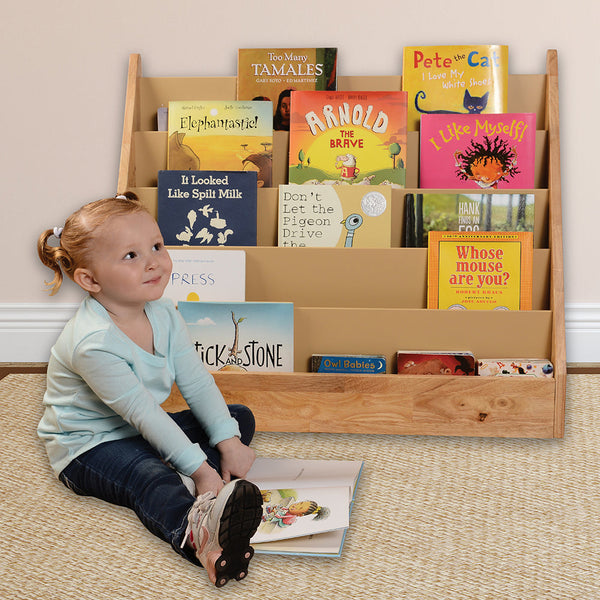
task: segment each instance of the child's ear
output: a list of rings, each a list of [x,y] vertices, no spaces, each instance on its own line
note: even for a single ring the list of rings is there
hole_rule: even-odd
[[[98,292],[102,289],[95,279],[92,272],[88,269],[82,268],[77,268],[73,275],[73,280],[84,290],[91,293]]]

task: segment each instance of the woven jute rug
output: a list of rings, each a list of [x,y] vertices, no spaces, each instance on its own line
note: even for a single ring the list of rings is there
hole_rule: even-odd
[[[0,599],[83,600],[228,598],[266,600],[278,598],[303,599],[467,599],[596,600],[600,595],[600,375],[568,375],[566,436],[561,440],[488,439],[402,436],[258,433],[253,446],[259,455],[364,460],[365,464],[342,558],[323,558],[258,555],[252,561],[248,578],[216,590],[209,582],[203,570],[190,564],[145,530],[131,511],[72,494],[54,478],[35,433],[45,382],[44,375],[9,375],[0,382]]]

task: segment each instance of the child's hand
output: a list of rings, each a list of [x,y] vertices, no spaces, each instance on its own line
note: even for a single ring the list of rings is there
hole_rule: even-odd
[[[213,468],[205,461],[195,472],[191,474],[191,477],[194,482],[197,496],[205,493],[209,491],[217,495],[224,485],[223,480],[217,471]]]
[[[254,450],[243,444],[238,437],[233,437],[218,443],[216,446],[221,455],[221,469],[223,481],[228,482],[234,477],[242,478],[246,475],[255,459],[255,455]]]

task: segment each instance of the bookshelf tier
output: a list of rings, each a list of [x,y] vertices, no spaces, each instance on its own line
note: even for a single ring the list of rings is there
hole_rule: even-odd
[[[408,132],[407,190],[394,190],[392,201],[392,247],[387,249],[277,248],[277,185],[287,181],[288,132],[274,132],[274,187],[258,191],[258,247],[247,247],[247,300],[294,301],[295,337],[295,373],[215,373],[215,378],[227,401],[246,403],[255,413],[259,431],[281,431],[523,437],[559,437],[563,436],[566,371],[564,327],[557,62],[556,50],[548,50],[546,75],[509,75],[509,112],[536,112],[536,189],[522,191],[535,194],[534,310],[509,312],[477,311],[457,312],[426,309],[426,249],[401,247],[404,193],[428,191],[418,189],[419,132]],[[157,171],[166,167],[166,133],[156,131],[156,109],[172,100],[199,99],[235,99],[236,77],[142,77],[140,55],[130,55],[118,191],[134,190],[155,215],[157,199]],[[470,350],[478,357],[550,357],[556,370],[554,379],[405,376],[393,375],[393,355],[397,349],[439,349]],[[387,375],[330,375],[307,373],[311,353],[381,353],[389,359]],[[401,77],[339,77],[339,90],[401,89]],[[167,407],[182,408],[183,401],[175,388]]]

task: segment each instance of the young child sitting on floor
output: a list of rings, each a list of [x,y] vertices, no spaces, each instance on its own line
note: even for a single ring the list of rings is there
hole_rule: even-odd
[[[227,406],[211,375],[206,371],[189,339],[186,326],[170,299],[160,299],[170,277],[172,264],[156,222],[133,193],[89,203],[71,215],[62,228],[49,229],[40,236],[37,249],[42,262],[54,271],[51,293],[57,292],[63,280],[63,272],[88,293],[52,348],[48,366],[44,413],[37,430],[45,444],[52,468],[64,484],[79,495],[91,495],[134,510],[144,525],[186,558],[205,567],[211,581],[220,587],[231,578],[243,579],[253,552],[249,542],[261,520],[262,497],[255,485],[243,479],[254,461],[254,451],[248,447],[254,433],[254,418],[249,408],[239,405]],[[161,408],[175,381],[190,409],[170,415]],[[196,495],[189,492],[180,475],[192,477]]]

